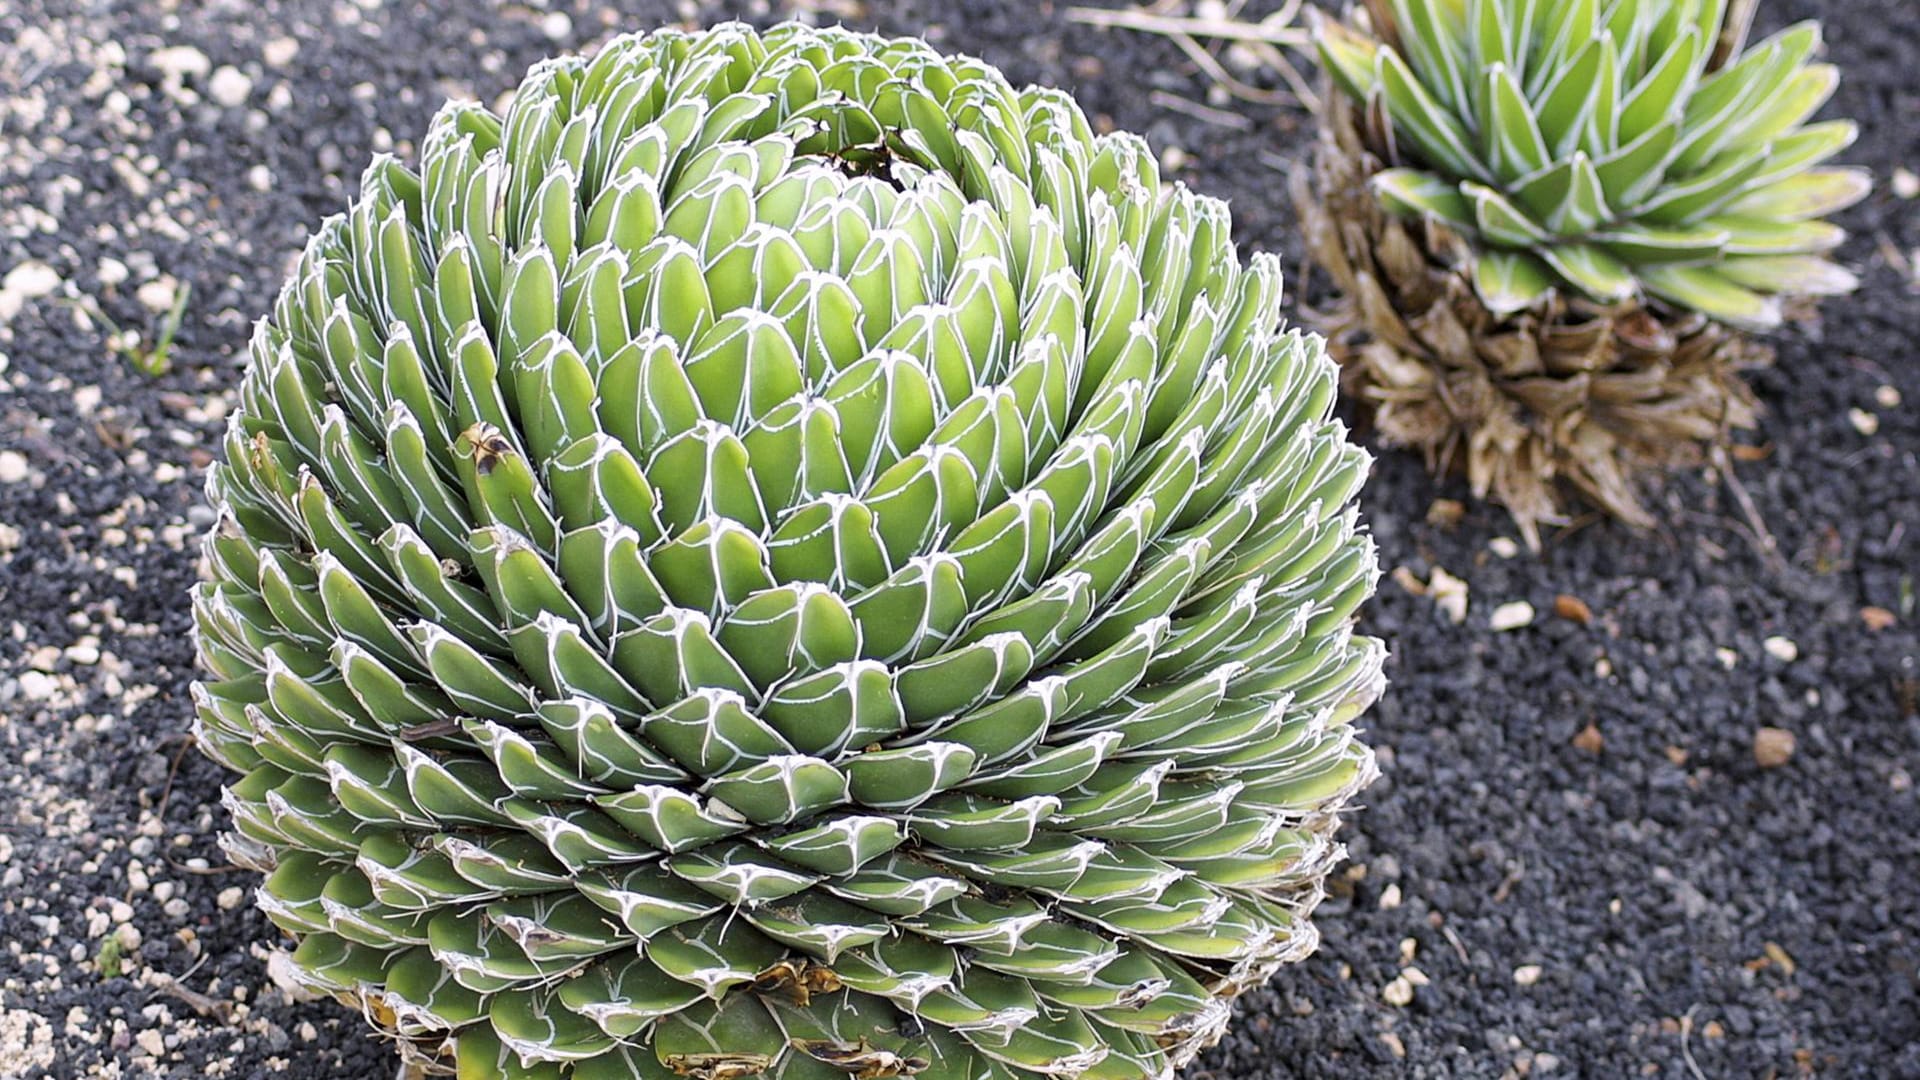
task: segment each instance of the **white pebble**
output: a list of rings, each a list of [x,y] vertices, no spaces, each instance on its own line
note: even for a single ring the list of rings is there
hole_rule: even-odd
[[[565,11],[552,11],[540,19],[540,27],[544,35],[554,41],[563,41],[572,34],[572,19]]]
[[[177,284],[171,277],[162,277],[142,284],[136,291],[136,297],[143,305],[156,312],[167,311],[175,301]]]
[[[244,899],[244,890],[236,885],[222,890],[215,899],[220,910],[232,910],[240,906]]]
[[[1509,537],[1496,537],[1488,541],[1488,548],[1495,554],[1504,559],[1512,559],[1519,554],[1519,545]]]
[[[30,470],[27,458],[17,450],[0,451],[0,483],[18,483],[28,478]]]
[[[263,164],[256,164],[249,169],[247,175],[247,182],[252,189],[259,192],[266,192],[271,190],[273,181],[273,174],[270,168]]]
[[[148,57],[148,62],[168,79],[178,82],[185,79],[205,76],[211,69],[211,63],[205,53],[191,46],[173,46],[153,51]]]
[[[224,65],[214,71],[208,85],[208,93],[214,102],[226,108],[237,108],[246,102],[252,91],[253,82],[250,77],[231,65]]]
[[[19,690],[22,696],[29,700],[45,700],[51,698],[58,689],[58,682],[53,676],[37,671],[28,671],[20,675],[18,680]]]
[[[1531,986],[1538,982],[1544,972],[1540,965],[1529,964],[1520,966],[1514,969],[1513,976],[1514,981],[1518,986],[1525,987]]]
[[[1871,437],[1878,432],[1880,424],[1879,417],[1875,414],[1863,409],[1856,407],[1850,409],[1848,413],[1849,420],[1852,425],[1861,435]]]
[[[1793,640],[1778,635],[1769,637],[1763,642],[1763,646],[1768,655],[1784,663],[1791,663],[1797,660],[1799,654],[1797,645]]]
[[[1535,611],[1531,604],[1526,601],[1514,601],[1497,606],[1489,618],[1489,628],[1496,632],[1512,631],[1531,625],[1535,618]]]
[[[291,37],[282,36],[274,38],[264,43],[262,51],[263,59],[268,66],[277,68],[282,67],[291,62],[300,50],[299,42]]]
[[[58,273],[45,263],[34,260],[27,260],[16,265],[6,273],[4,279],[0,279],[0,289],[28,299],[38,298],[49,294],[59,287],[61,279]]]
[[[28,259],[16,265],[0,280],[0,324],[9,321],[24,305],[26,301],[47,296],[61,285],[60,275],[45,263]]]
[[[1436,566],[1432,569],[1427,585],[1428,593],[1439,610],[1455,625],[1463,623],[1468,613],[1469,599],[1469,587],[1465,581],[1454,576],[1441,567]]]
[[[1414,985],[1403,975],[1389,982],[1382,990],[1382,998],[1387,1004],[1399,1007],[1410,1005],[1414,997]]]

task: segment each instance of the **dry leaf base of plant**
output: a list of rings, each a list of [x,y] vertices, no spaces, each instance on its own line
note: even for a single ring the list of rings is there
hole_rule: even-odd
[[[1539,525],[1564,523],[1569,492],[1607,513],[1642,528],[1654,523],[1638,492],[1649,472],[1702,463],[1738,429],[1753,428],[1759,407],[1740,372],[1770,361],[1770,350],[1719,324],[1651,302],[1606,306],[1560,297],[1503,318],[1483,303],[1472,282],[1470,245],[1438,221],[1401,219],[1381,208],[1368,183],[1394,157],[1384,123],[1330,94],[1310,167],[1297,171],[1292,185],[1310,265],[1330,278],[1336,298],[1305,316],[1329,337],[1348,395],[1368,407],[1383,443],[1422,450],[1435,473],[1463,469],[1475,496],[1505,505],[1532,547],[1539,547]]]

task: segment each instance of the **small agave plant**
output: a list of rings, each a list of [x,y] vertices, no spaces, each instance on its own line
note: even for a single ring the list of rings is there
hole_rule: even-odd
[[[505,114],[450,104],[430,128],[418,172],[378,159],[349,212],[324,223],[252,343],[252,361],[209,494],[220,511],[194,607],[207,680],[196,688],[199,745],[231,770],[232,857],[266,873],[258,903],[293,940],[298,977],[364,1012],[422,1068],[474,1080],[1162,1077],[1222,1035],[1231,998],[1308,953],[1339,812],[1374,769],[1351,724],[1381,690],[1382,646],[1351,628],[1378,570],[1350,505],[1369,463],[1329,416],[1337,374],[1317,340],[1278,329],[1279,262],[1236,257],[1225,205],[1164,184],[1140,138],[1095,134],[1070,99],[912,42],[788,26],[763,34],[734,27],[619,38],[596,55],[536,67]]]
[[[1325,112],[1314,169],[1294,181],[1310,256],[1343,295],[1323,316],[1356,393],[1372,406],[1387,440],[1423,448],[1438,468],[1464,460],[1475,494],[1503,501],[1537,547],[1537,523],[1558,519],[1556,488],[1564,479],[1599,507],[1638,525],[1651,523],[1634,490],[1637,468],[1686,462],[1754,419],[1755,403],[1737,371],[1766,357],[1741,334],[1778,325],[1790,300],[1852,290],[1854,276],[1824,258],[1845,236],[1821,218],[1864,197],[1871,183],[1861,170],[1818,167],[1856,138],[1852,122],[1807,123],[1836,89],[1837,69],[1810,61],[1821,44],[1818,24],[1803,22],[1751,47],[1746,42],[1756,0],[1368,0],[1347,24],[1320,20],[1315,40],[1338,94]]]

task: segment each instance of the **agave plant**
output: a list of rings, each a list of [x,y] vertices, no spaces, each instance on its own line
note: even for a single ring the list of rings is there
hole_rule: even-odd
[[[1683,460],[1733,427],[1751,426],[1754,402],[1736,372],[1763,356],[1737,332],[1777,326],[1786,300],[1852,290],[1854,277],[1823,257],[1845,234],[1821,218],[1864,197],[1871,183],[1861,170],[1819,167],[1856,137],[1852,122],[1806,123],[1836,88],[1836,68],[1811,61],[1821,42],[1817,23],[1800,23],[1748,48],[1754,0],[1371,0],[1348,24],[1321,20],[1315,40],[1340,98],[1327,115],[1315,173],[1295,181],[1313,258],[1347,298],[1329,313],[1329,326],[1350,346],[1351,382],[1376,406],[1384,434],[1444,460],[1464,451],[1476,493],[1496,492],[1536,541],[1535,522],[1555,518],[1555,478],[1567,478],[1600,506],[1638,524],[1650,521],[1630,483],[1636,465]]]
[[[208,681],[196,687],[200,745],[241,775],[228,790],[234,858],[267,872],[258,903],[291,936],[299,978],[363,1011],[421,1063],[469,1078],[1161,1077],[1221,1035],[1230,998],[1308,952],[1338,812],[1374,770],[1350,723],[1380,691],[1382,647],[1350,626],[1378,571],[1350,503],[1369,463],[1329,415],[1336,377],[1317,340],[1279,329],[1277,260],[1236,257],[1224,204],[1164,185],[1141,139],[1093,133],[1070,99],[912,42],[788,26],[763,34],[734,27],[616,39],[593,59],[547,62],[528,75],[505,114],[450,104],[430,127],[418,172],[377,159],[350,211],[323,224],[252,343],[252,360],[209,493],[220,511],[194,607]]]

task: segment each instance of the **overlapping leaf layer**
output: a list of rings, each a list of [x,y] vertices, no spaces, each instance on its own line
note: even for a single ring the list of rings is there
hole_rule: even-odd
[[[1373,177],[1376,195],[1396,213],[1436,217],[1478,241],[1474,280],[1482,300],[1501,316],[1532,307],[1555,287],[1606,304],[1649,296],[1739,327],[1768,327],[1781,320],[1780,297],[1849,291],[1855,278],[1824,258],[1845,236],[1822,217],[1865,197],[1871,181],[1861,170],[1818,167],[1856,138],[1852,122],[1806,123],[1835,90],[1839,75],[1832,65],[1810,62],[1821,41],[1817,23],[1799,23],[1750,48],[1743,48],[1755,0],[1368,0],[1368,18],[1356,27],[1326,23],[1317,39],[1334,82],[1389,123],[1393,150],[1406,161]]]
[[[453,104],[432,125],[418,173],[379,159],[349,213],[325,222],[253,343],[253,361],[210,492],[221,513],[194,608],[208,681],[196,688],[201,746],[243,776],[229,790],[236,858],[269,870],[259,903],[294,938],[301,975],[469,1078],[1159,1076],[1220,1034],[1230,997],[1308,950],[1337,811],[1373,769],[1349,723],[1379,692],[1382,648],[1349,628],[1378,571],[1350,508],[1367,463],[1329,416],[1335,376],[1317,341],[1277,329],[1278,261],[1238,262],[1224,205],[1162,184],[1145,144],[1124,134],[1095,137],[1071,100],[911,42],[792,27],[620,38],[594,57],[537,67],[504,117]]]

